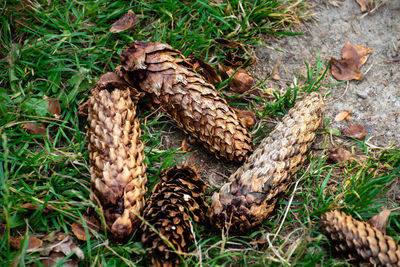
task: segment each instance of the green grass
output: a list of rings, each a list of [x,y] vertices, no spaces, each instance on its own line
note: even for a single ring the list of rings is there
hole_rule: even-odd
[[[40,264],[39,254],[27,251],[27,239],[18,251],[9,244],[12,237],[43,233],[56,230],[72,235],[71,224],[78,221],[87,209],[96,207],[89,201],[90,181],[87,144],[85,131],[86,119],[78,116],[78,108],[88,97],[97,80],[104,72],[112,71],[119,62],[119,56],[132,40],[143,40],[167,42],[187,55],[201,56],[214,65],[224,59],[227,49],[216,43],[213,38],[221,37],[251,45],[259,41],[260,34],[273,32],[277,35],[294,35],[286,29],[306,15],[307,7],[305,2],[288,1],[283,5],[277,0],[249,1],[230,0],[217,5],[215,1],[141,1],[1,1],[0,6],[0,177],[1,190],[0,233],[0,266]],[[324,211],[339,207],[357,218],[368,219],[379,211],[382,205],[394,206],[393,200],[382,197],[385,188],[398,176],[399,150],[369,151],[364,142],[353,142],[359,152],[365,155],[365,159],[349,163],[343,168],[326,163],[326,149],[310,159],[310,166],[306,172],[297,174],[300,180],[296,189],[289,192],[281,199],[274,214],[261,229],[242,237],[226,237],[217,232],[211,232],[204,226],[198,226],[197,247],[193,246],[194,255],[187,257],[187,265],[225,265],[238,262],[242,265],[280,265],[284,262],[294,265],[319,264],[323,265],[344,264],[345,260],[332,256],[328,241],[318,230],[318,219]],[[275,94],[272,102],[260,97],[241,98],[237,96],[226,97],[232,104],[255,110],[258,120],[253,130],[256,143],[271,130],[266,124],[270,118],[279,118],[290,109],[299,95],[331,86],[322,83],[329,65],[316,56],[316,63],[308,67],[306,77],[297,77],[298,83],[283,94]],[[186,155],[177,149],[166,150],[163,146],[163,131],[171,125],[169,119],[161,114],[150,111],[142,105],[139,111],[148,168],[149,188],[154,186],[161,171],[175,164]],[[150,261],[136,234],[124,245],[111,244],[102,230],[85,242],[77,241],[86,256],[80,265],[148,265]],[[116,35],[109,32],[112,23],[130,9],[141,19],[134,29]],[[31,135],[21,128],[25,122],[41,123],[46,127],[48,136]],[[393,210],[388,231],[396,240],[400,240],[399,210]],[[54,118],[47,109],[48,101],[43,96],[55,98],[61,103],[61,119]],[[38,204],[34,212],[20,206],[25,203]],[[265,81],[258,81],[257,88],[264,90]],[[291,195],[293,199],[288,213],[284,217]],[[329,186],[332,181],[338,181],[334,190]],[[45,208],[47,203],[53,208],[49,213]],[[226,82],[217,87],[222,90],[226,86]],[[328,136],[328,130],[320,135]],[[250,55],[252,50],[243,51]]]

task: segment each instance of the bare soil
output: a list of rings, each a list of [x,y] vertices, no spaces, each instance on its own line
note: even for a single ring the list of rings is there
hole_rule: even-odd
[[[346,126],[346,122],[335,122],[334,117],[342,110],[352,110],[351,123],[359,123],[367,126],[367,143],[371,148],[394,146],[399,147],[400,141],[400,118],[398,118],[400,111],[400,62],[392,62],[393,59],[400,56],[400,0],[390,0],[370,14],[363,14],[355,0],[345,0],[343,1],[316,1],[313,19],[291,30],[298,32],[304,32],[302,36],[285,36],[281,38],[265,36],[263,41],[267,46],[259,46],[255,47],[256,56],[260,59],[250,68],[250,73],[259,80],[264,80],[266,76],[270,75],[278,60],[281,60],[278,70],[281,80],[268,80],[266,86],[285,92],[293,82],[295,77],[306,76],[306,62],[312,65],[317,60],[318,54],[327,62],[333,57],[340,59],[342,46],[348,41],[355,45],[361,45],[374,48],[374,51],[360,71],[364,74],[364,80],[346,82],[333,87],[332,94],[326,98],[325,118],[330,118],[329,129],[342,129]],[[199,145],[194,145],[194,152],[183,159],[180,164],[195,166],[200,176],[211,188],[220,187],[224,182],[240,165],[227,164],[216,158]],[[163,133],[163,144],[165,149],[173,149],[181,147],[185,134],[175,126],[172,126]],[[330,69],[323,83],[333,83],[338,82],[331,76]],[[313,148],[321,148],[321,140],[318,140]],[[344,138],[337,141],[346,143]]]
[[[370,146],[387,147],[391,145],[399,146],[400,142],[400,78],[400,62],[391,61],[400,56],[400,0],[388,0],[371,14],[363,14],[355,0],[346,0],[342,1],[316,1],[315,15],[313,20],[292,30],[305,33],[300,36],[289,36],[278,39],[267,35],[263,40],[270,48],[260,46],[256,48],[256,54],[259,60],[251,69],[254,76],[261,80],[272,71],[277,61],[282,59],[277,71],[281,77],[280,81],[268,80],[267,86],[283,91],[287,90],[295,77],[299,75],[304,77],[306,73],[305,61],[311,65],[316,61],[318,54],[327,62],[332,58],[341,59],[341,50],[347,40],[354,45],[361,45],[374,48],[373,52],[361,70],[364,75],[364,79],[360,81],[350,81],[333,87],[333,92],[327,99],[326,104],[325,117],[330,119],[330,129],[340,129],[346,127],[346,122],[334,122],[335,115],[344,110],[352,110],[351,123],[358,123],[367,126],[368,138],[367,142]],[[331,75],[330,70],[324,83],[332,83],[337,82]]]

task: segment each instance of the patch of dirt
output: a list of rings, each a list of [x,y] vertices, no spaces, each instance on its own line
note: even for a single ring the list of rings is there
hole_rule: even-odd
[[[228,178],[240,166],[232,163],[224,163],[222,160],[216,159],[216,157],[199,144],[194,144],[189,151],[185,153],[185,157],[177,164],[195,167],[199,176],[206,182],[209,188],[221,187]],[[189,136],[176,126],[169,129],[170,130],[163,131],[163,145],[165,149],[175,149],[182,146],[182,141]],[[182,156],[181,154],[174,157],[177,159]]]
[[[360,81],[351,81],[335,86],[331,95],[327,99],[326,104],[325,117],[330,119],[330,128],[341,130],[347,126],[345,121],[335,122],[335,117],[341,110],[352,110],[350,122],[366,125],[369,138],[368,143],[374,146],[385,147],[393,144],[399,147],[400,141],[400,88],[400,62],[390,61],[400,56],[400,1],[394,0],[388,1],[372,13],[364,16],[355,0],[347,0],[343,1],[335,1],[336,5],[331,5],[332,1],[316,1],[315,19],[293,30],[305,34],[300,36],[290,36],[279,39],[266,36],[264,41],[270,48],[260,46],[256,48],[256,55],[260,60],[252,66],[251,71],[256,78],[262,80],[272,72],[277,61],[282,58],[278,70],[281,79],[277,81],[269,79],[266,85],[283,91],[288,89],[296,75],[306,76],[306,70],[305,61],[311,65],[317,60],[318,52],[327,63],[331,57],[341,59],[341,50],[347,40],[356,45],[361,45],[374,48],[373,52],[361,70],[364,75],[364,79]],[[325,83],[333,83],[337,82],[331,75],[329,69]]]
[[[277,61],[282,58],[278,70],[281,80],[268,80],[266,86],[278,89],[283,92],[288,89],[297,75],[306,76],[306,67],[304,63],[314,64],[319,52],[323,60],[329,61],[331,57],[341,59],[341,50],[347,40],[356,45],[361,45],[374,48],[373,53],[360,71],[366,76],[360,81],[352,81],[335,86],[332,93],[326,100],[325,118],[330,118],[330,129],[344,129],[347,125],[346,121],[335,122],[335,117],[341,110],[352,110],[350,122],[367,125],[368,136],[372,136],[368,143],[380,147],[385,147],[392,143],[400,145],[400,119],[398,115],[400,111],[400,91],[397,87],[400,83],[400,62],[386,63],[392,59],[400,56],[400,1],[389,1],[372,14],[367,15],[361,19],[362,14],[358,5],[354,0],[337,1],[339,6],[333,6],[324,1],[319,1],[315,10],[317,21],[311,21],[293,30],[299,32],[304,32],[303,36],[290,36],[277,39],[267,35],[263,41],[272,48],[267,48],[263,46],[256,47],[256,55],[260,60],[249,69],[252,75],[261,80],[271,73]],[[239,165],[225,163],[206,151],[201,145],[197,144],[189,154],[178,164],[196,167],[200,177],[208,184],[210,188],[222,186],[228,177],[237,169]],[[163,149],[175,149],[181,147],[186,134],[176,126],[172,126],[162,132],[163,140]],[[321,135],[312,147],[314,151],[322,148],[323,141]],[[331,75],[329,70],[324,83],[333,83],[337,82]],[[342,145],[353,144],[348,140],[341,138],[336,141]],[[267,120],[276,118],[263,118]],[[181,153],[176,158],[182,157]]]

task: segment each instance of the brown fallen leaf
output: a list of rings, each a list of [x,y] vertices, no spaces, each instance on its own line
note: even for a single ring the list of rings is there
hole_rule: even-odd
[[[193,67],[196,72],[199,70],[201,75],[206,78],[207,81],[213,84],[217,83],[222,82],[221,78],[213,67],[202,59],[198,57],[193,56],[189,56],[188,58],[189,62],[193,65]]]
[[[273,88],[267,88],[262,91],[263,95],[264,96],[268,98],[275,98],[275,95],[280,93],[279,92],[277,89]]]
[[[192,151],[194,148],[196,144],[196,140],[195,139],[190,137],[191,136],[188,136],[182,140],[182,151],[187,152]]]
[[[281,78],[277,70],[278,69],[275,69],[272,74],[272,76],[271,76],[273,80],[280,80]]]
[[[375,49],[367,47],[366,47],[359,45],[352,45],[348,40],[345,45],[342,49],[342,59],[346,60],[350,59],[354,61],[358,69],[366,62],[369,56],[373,51]]]
[[[372,4],[373,0],[356,0],[356,1],[360,6],[361,12],[364,12],[372,10],[373,6]]]
[[[39,207],[39,205],[38,204],[28,203],[30,202],[22,204],[20,206],[21,208],[33,211],[36,211]],[[46,206],[43,210],[43,213],[47,214],[48,213],[53,210],[53,208],[50,204],[46,204]]]
[[[243,93],[249,90],[254,86],[255,82],[253,78],[246,71],[242,69],[239,69],[233,76],[231,80],[230,79],[229,84],[233,91],[237,92],[238,93]]]
[[[70,258],[66,260],[65,261],[65,256],[63,253],[59,252],[52,252],[46,257],[42,257],[41,263],[42,263],[44,267],[62,266],[64,267],[78,267],[78,262],[75,260]]]
[[[29,235],[28,238],[28,246],[27,251],[29,252],[34,249],[41,247],[43,243],[43,241],[36,237],[32,235]],[[10,243],[11,247],[17,250],[20,249],[21,245],[21,240],[24,240],[25,237],[23,236],[19,236],[21,237],[10,237]]]
[[[243,69],[238,68],[240,69],[237,70],[233,67],[224,65],[219,63],[218,66],[219,70],[223,77],[230,77],[229,84],[229,85],[233,91],[240,94],[250,90],[254,86],[255,82],[253,78]]]
[[[366,127],[365,125],[357,124],[349,124],[348,127],[342,130],[342,134],[359,139],[361,139],[365,137],[367,133]]]
[[[113,23],[112,28],[111,26],[110,32],[114,33],[118,33],[129,29],[133,27],[138,21],[139,20],[135,13],[131,10],[129,10],[126,14],[121,17],[120,19]]]
[[[331,72],[334,77],[335,78],[340,81],[354,80],[362,80],[363,76],[358,70],[356,64],[351,60],[338,60],[334,58],[331,58]]]
[[[49,102],[47,108],[51,114],[53,114],[54,117],[58,119],[61,117],[61,108],[60,104],[58,100],[53,98],[47,98],[46,96],[46,100]]]
[[[76,237],[80,240],[86,241],[87,239],[85,232],[84,227],[82,224],[75,222],[73,222],[71,226],[72,231]],[[89,238],[93,236],[92,235],[89,231]]]
[[[234,110],[237,115],[239,119],[247,129],[251,129],[254,127],[255,123],[255,115],[254,111],[250,110],[242,110],[234,108]]]
[[[228,51],[224,60],[224,64],[227,66],[233,66],[240,67],[244,68],[249,66],[255,63],[258,59],[258,58],[254,56],[250,56],[246,57],[237,55],[237,54],[232,51]]]
[[[351,159],[353,155],[352,154],[352,153],[341,147],[337,147],[329,150],[328,159],[332,161],[334,164],[339,163],[343,163]]]
[[[47,132],[43,124],[39,124],[39,126],[32,122],[27,122],[23,124],[22,128],[27,132],[34,135],[43,135],[43,136],[47,135]]]
[[[88,115],[89,99],[87,100],[81,104],[78,108],[78,116],[85,117],[89,116]]]
[[[370,48],[359,45],[352,45],[348,40],[342,49],[342,59],[338,60],[331,57],[331,71],[333,76],[338,80],[354,80],[352,79],[361,80],[364,76],[358,71],[361,67],[367,60],[369,56],[373,51],[373,48]]]
[[[85,232],[85,228],[82,223],[82,221],[78,222],[80,223],[76,222],[72,223],[71,227],[73,232],[76,237],[80,240],[86,241],[87,237]],[[96,232],[100,231],[100,223],[99,221],[95,216],[91,215],[84,214],[83,216],[86,224],[88,228]],[[89,230],[89,237],[93,237],[92,233]]]
[[[344,120],[349,121],[350,121],[350,116],[352,112],[352,110],[343,110],[345,111],[340,111],[335,117],[335,121],[338,122],[340,122]]]
[[[386,234],[386,231],[391,211],[387,209],[385,209],[378,214],[370,218],[368,221],[369,224],[375,227],[379,230]]]
[[[46,265],[46,260],[52,259],[53,263],[57,261],[54,256],[57,255],[57,259],[63,259],[67,256],[73,253],[79,259],[84,259],[84,253],[74,242],[72,237],[62,232],[53,231],[45,235],[41,234],[33,235],[28,235],[28,252],[38,252],[42,256],[47,256],[42,263],[46,266],[54,266],[52,265]],[[15,238],[11,238],[11,246],[15,249],[20,249],[21,245],[21,241],[25,237],[19,237]],[[71,263],[73,265],[65,265],[68,266],[77,266],[77,261],[71,257],[67,262]]]
[[[44,248],[44,250],[39,254],[47,256],[54,252],[63,253],[64,257],[72,253],[73,253],[80,259],[84,259],[84,255],[82,250],[73,242],[73,238],[70,236],[66,234],[61,232],[54,231],[49,233],[44,237],[41,239],[46,242]]]
[[[224,38],[214,38],[215,41],[223,46],[230,48],[235,48],[243,46],[242,44],[236,41],[229,40]]]

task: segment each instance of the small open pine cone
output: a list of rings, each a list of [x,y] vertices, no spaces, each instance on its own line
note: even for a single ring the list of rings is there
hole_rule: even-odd
[[[133,89],[114,73],[107,73],[101,77],[89,100],[87,135],[89,140],[91,183],[91,199],[102,208],[108,228],[111,232],[113,238],[123,240],[129,237],[139,222],[133,212],[140,213],[144,205],[144,197],[147,191],[146,186],[147,179],[145,174],[146,166],[144,162],[143,144],[139,140],[140,134],[139,123],[135,116],[135,106],[132,100]]]
[[[187,252],[194,240],[194,231],[192,227],[192,223],[199,223],[205,221],[208,211],[208,207],[204,200],[203,196],[206,186],[197,176],[196,172],[193,168],[185,167],[174,167],[161,174],[160,182],[155,187],[144,211],[144,220],[149,224],[143,223],[142,227],[143,231],[142,241],[145,246],[154,248],[151,253],[152,261],[155,266],[177,266],[181,259],[177,253]],[[151,225],[158,233],[148,226]],[[163,240],[164,237],[168,241]]]
[[[180,52],[166,44],[158,43],[134,42],[121,54],[122,67],[118,68],[120,76],[134,84],[139,84],[141,90],[145,91],[151,98],[153,102],[157,105],[187,133],[204,145],[207,150],[213,153],[219,158],[229,161],[243,162],[252,151],[252,145],[251,136],[234,111],[220,95],[213,86],[209,83],[199,74],[194,71],[193,67]]]
[[[285,191],[292,182],[292,178],[307,157],[307,153],[316,135],[316,131],[322,122],[323,102],[322,97],[317,93],[312,93],[294,106],[283,118],[281,122],[277,124],[274,130],[265,138],[243,166],[238,169],[221,188],[219,192],[214,193],[212,200],[212,221],[219,228],[227,228],[230,232],[239,233],[244,233],[249,229],[260,224],[269,214],[273,210],[276,203],[278,194]]]
[[[337,251],[346,253],[351,257],[355,257],[362,261],[366,261],[375,266],[400,266],[400,245],[395,242],[393,238],[384,234],[379,230],[368,223],[356,220],[340,211],[334,210],[326,213],[322,215],[320,224],[322,232],[328,236],[332,241],[332,243]]]

